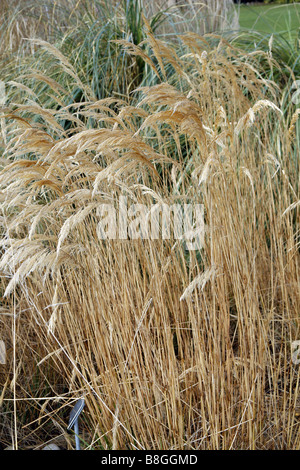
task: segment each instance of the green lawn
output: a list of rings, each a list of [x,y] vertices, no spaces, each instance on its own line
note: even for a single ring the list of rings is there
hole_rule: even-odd
[[[240,28],[254,30],[262,32],[271,33],[275,32],[279,33],[288,32],[294,36],[299,32],[300,24],[300,3],[296,4],[286,5],[277,5],[273,6],[267,5],[242,5],[240,8]]]

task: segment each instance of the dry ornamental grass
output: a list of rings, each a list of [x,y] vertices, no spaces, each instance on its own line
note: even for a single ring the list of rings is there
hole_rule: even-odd
[[[256,55],[243,53],[214,35],[202,37],[192,33],[182,35],[182,54],[153,35],[146,21],[148,54],[131,43],[121,43],[135,57],[140,54],[157,78],[158,84],[140,89],[138,104],[127,97],[98,100],[77,75],[76,69],[53,45],[38,43],[61,63],[62,74],[68,74],[79,87],[85,87],[86,101],[74,106],[44,109],[28,92],[26,78],[20,81],[20,102],[1,107],[2,137],[5,145],[0,176],[1,226],[1,336],[8,346],[8,363],[0,369],[1,403],[4,418],[1,430],[2,441],[11,439],[16,447],[31,447],[34,435],[65,436],[64,414],[74,398],[85,397],[82,444],[86,449],[280,449],[299,448],[298,401],[299,373],[291,355],[291,343],[299,338],[299,175],[294,158],[300,158],[294,132],[298,114],[291,117],[281,114],[279,88],[260,74]],[[205,206],[205,235],[202,250],[188,251],[179,240],[99,240],[97,233],[97,207],[105,202],[118,206],[119,196],[126,196],[129,202],[142,204],[188,202]],[[48,84],[48,92],[62,104],[64,91],[59,83],[37,74],[35,78]],[[165,68],[171,64],[177,80],[168,79]],[[73,123],[68,131],[62,126],[63,119]]]

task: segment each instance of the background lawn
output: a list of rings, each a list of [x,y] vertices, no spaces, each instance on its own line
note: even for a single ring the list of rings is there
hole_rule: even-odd
[[[281,33],[288,31],[290,33],[294,36],[299,32],[300,24],[300,3],[296,4],[286,5],[250,5],[252,6],[245,5],[241,5],[240,10],[240,25],[242,29],[247,29],[270,33],[276,32]]]

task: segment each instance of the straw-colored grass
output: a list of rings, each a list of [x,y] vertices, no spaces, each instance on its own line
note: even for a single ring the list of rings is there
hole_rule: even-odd
[[[299,154],[295,137],[296,113],[291,120],[280,111],[280,89],[260,76],[257,55],[241,53],[220,38],[191,34],[183,35],[181,55],[158,39],[147,29],[147,63],[160,83],[139,90],[139,104],[109,98],[97,101],[86,86],[87,102],[57,110],[43,108],[31,96],[18,103],[11,102],[8,88],[8,106],[1,109],[2,135],[5,145],[0,177],[1,199],[1,287],[2,291],[1,334],[7,345],[7,365],[0,368],[2,428],[1,440],[22,449],[37,445],[34,436],[53,438],[72,440],[66,436],[67,414],[75,399],[84,396],[87,404],[81,423],[83,448],[92,449],[299,449],[299,372],[291,357],[291,341],[299,339],[299,174],[296,170]],[[127,196],[129,203],[186,202],[205,205],[205,236],[202,250],[187,251],[183,242],[174,240],[99,240],[97,233],[97,207],[106,201],[118,205],[120,195]],[[62,74],[69,74],[79,87],[85,86],[77,76],[76,68],[52,46],[40,42],[61,64]],[[63,89],[52,81],[48,83],[59,103],[63,101]],[[164,68],[172,64],[176,78],[168,83]],[[121,43],[133,54],[144,53],[125,41]],[[66,131],[60,122],[65,119],[73,122],[72,132]]]

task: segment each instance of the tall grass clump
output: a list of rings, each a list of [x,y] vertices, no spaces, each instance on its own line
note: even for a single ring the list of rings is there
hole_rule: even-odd
[[[236,49],[220,37],[190,33],[182,35],[180,52],[155,36],[146,20],[145,50],[124,37],[118,44],[134,57],[142,58],[157,79],[157,83],[138,90],[136,100],[114,96],[99,99],[77,73],[74,65],[51,45],[39,43],[60,62],[61,74],[71,76],[79,88],[85,87],[85,101],[65,107],[63,87],[52,78],[46,83],[62,106],[58,109],[44,107],[23,86],[23,102],[9,100],[1,112],[2,134],[5,145],[0,176],[1,218],[1,286],[3,295],[1,333],[8,346],[7,365],[0,370],[1,402],[7,425],[1,429],[1,440],[17,447],[33,447],[33,435],[65,437],[71,447],[71,439],[65,433],[68,412],[75,399],[84,396],[86,401],[81,438],[84,449],[295,449],[300,447],[298,420],[299,367],[292,361],[291,344],[299,338],[299,174],[295,169],[297,111],[287,118],[280,108],[280,88],[261,74],[259,56]],[[146,240],[133,235],[127,240],[100,240],[98,229],[100,204],[109,203],[119,208],[120,196],[127,197],[128,204],[192,203],[204,205],[205,229],[202,249],[189,252],[182,240]],[[72,133],[61,124],[64,120],[72,122]],[[36,72],[35,80],[48,80]]]

